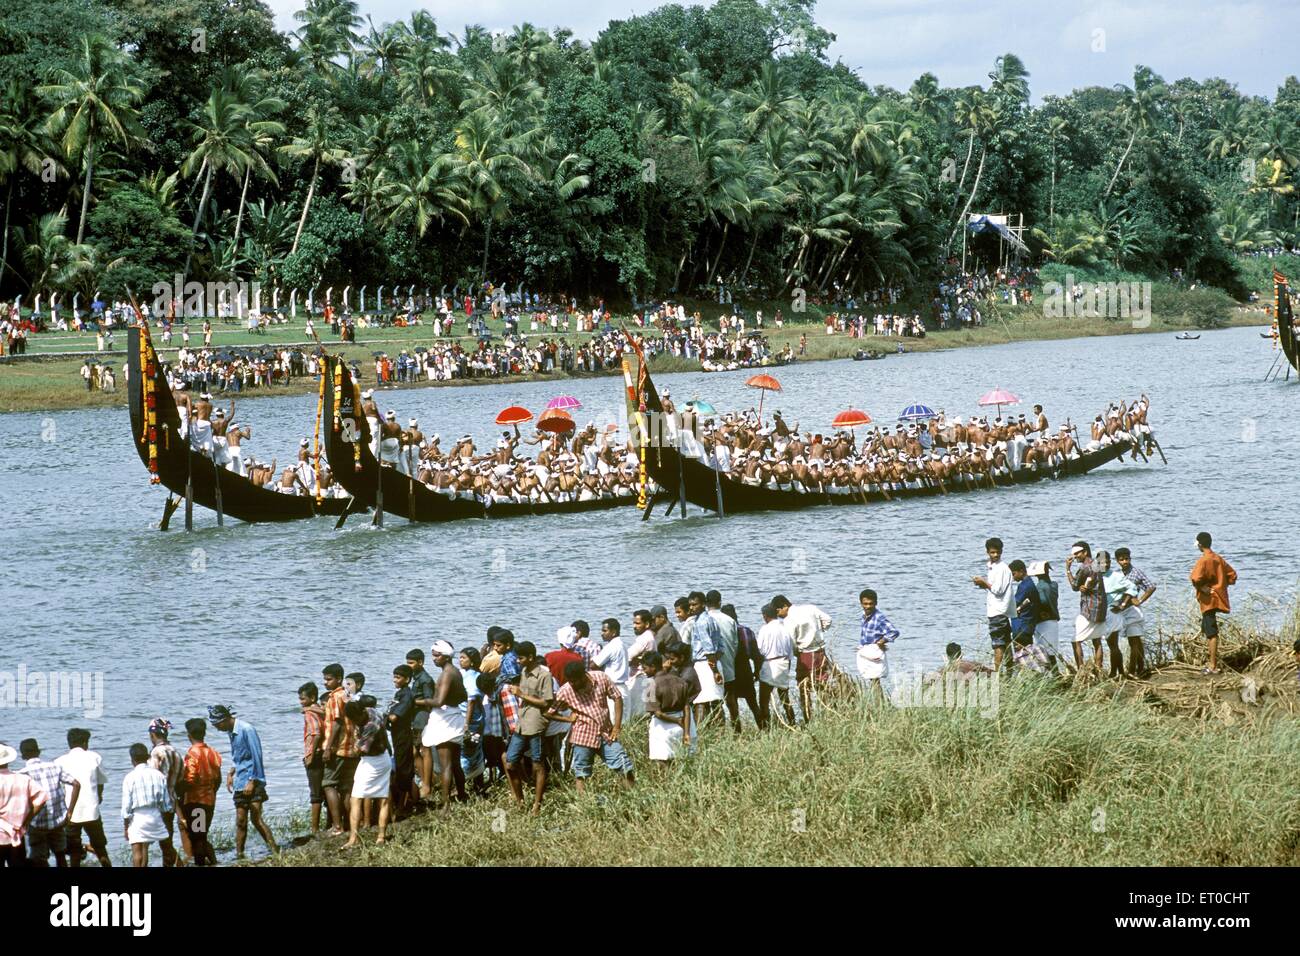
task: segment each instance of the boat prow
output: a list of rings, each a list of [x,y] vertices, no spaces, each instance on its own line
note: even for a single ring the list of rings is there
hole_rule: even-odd
[[[212,459],[193,449],[187,439],[181,437],[181,416],[147,330],[132,325],[128,330],[128,405],[134,443],[142,462],[165,488],[183,500],[188,483],[194,504],[249,523],[294,521],[320,515],[341,515],[351,505],[349,499],[323,497],[318,503],[313,496],[282,494],[254,484],[251,480],[215,464]],[[152,415],[148,406],[146,383],[152,382]],[[145,369],[152,369],[152,376],[146,376]],[[169,519],[173,504],[164,517]]]

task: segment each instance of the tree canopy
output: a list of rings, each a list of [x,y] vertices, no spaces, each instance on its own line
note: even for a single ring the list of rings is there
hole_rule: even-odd
[[[286,36],[260,0],[0,0],[0,191],[5,195],[0,295],[149,285],[181,268],[198,281],[244,279],[298,286],[396,283],[430,287],[486,280],[620,300],[713,287],[719,279],[761,296],[911,284],[942,269],[959,248],[961,224],[969,212],[1023,213],[1035,259],[1164,275],[1174,271],[1241,292],[1236,256],[1300,242],[1300,82],[1284,77],[1273,100],[1243,95],[1222,78],[1168,80],[1137,64],[1131,83],[1031,101],[1032,77],[1014,51],[997,57],[981,85],[946,89],[924,69],[906,91],[873,86],[825,54],[833,36],[815,23],[812,0],[720,0],[708,7],[673,4],[608,25],[591,44],[525,23],[495,35],[475,26],[449,37],[424,10],[396,23],[374,24],[352,0],[307,0]]]

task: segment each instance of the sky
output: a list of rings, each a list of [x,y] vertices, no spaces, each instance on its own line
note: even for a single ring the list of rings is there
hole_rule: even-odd
[[[839,37],[827,52],[832,61],[840,59],[869,83],[906,89],[921,72],[934,72],[943,86],[985,85],[995,56],[1014,51],[1028,67],[1033,100],[1087,86],[1130,84],[1135,63],[1150,66],[1165,79],[1223,77],[1247,94],[1272,97],[1287,75],[1299,72],[1296,38],[1300,19],[1300,0],[1275,0],[1271,3],[1240,0],[835,0],[820,0],[815,11],[816,22]],[[663,0],[550,0],[542,6],[533,0],[478,0],[471,4],[449,0],[359,0],[360,12],[378,25],[407,17],[412,10],[423,7],[434,17],[442,33],[460,34],[466,24],[477,23],[492,31],[528,21],[541,28],[565,27],[589,42],[613,19],[624,19],[663,6]],[[295,29],[294,12],[302,7],[302,0],[267,0],[282,31]]]

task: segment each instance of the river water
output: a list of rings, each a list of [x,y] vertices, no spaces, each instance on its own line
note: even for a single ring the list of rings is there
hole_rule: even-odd
[[[1151,422],[1170,464],[1114,463],[1081,479],[921,501],[715,518],[699,514],[640,522],[635,510],[418,527],[389,515],[381,532],[357,516],[339,533],[329,518],[278,526],[246,526],[198,510],[195,533],[156,531],[165,494],[151,486],[134,450],[125,408],[0,416],[0,494],[7,507],[0,540],[5,566],[0,632],[0,674],[75,671],[103,676],[102,715],[94,700],[0,700],[0,741],[37,736],[49,757],[60,753],[68,726],[89,726],[111,777],[106,796],[107,831],[120,849],[117,811],[129,744],[146,740],[151,717],[170,718],[183,751],[183,721],[223,702],[259,728],[267,756],[271,815],[306,802],[296,688],[334,660],[371,676],[367,689],[386,700],[392,668],[410,648],[444,637],[458,647],[479,644],[492,623],[550,650],[558,626],[617,615],[629,634],[631,611],[714,586],[757,628],[761,603],[775,593],[815,603],[833,616],[833,655],[851,669],[857,634],[857,591],[872,586],[903,636],[890,654],[894,670],[935,665],[950,639],[986,655],[983,595],[968,583],[983,567],[982,540],[995,533],[1006,541],[1006,558],[1053,559],[1059,581],[1070,542],[1083,537],[1102,549],[1125,545],[1160,588],[1154,603],[1166,624],[1187,617],[1195,532],[1206,528],[1241,575],[1233,597],[1238,609],[1274,618],[1295,592],[1300,513],[1291,503],[1300,459],[1300,383],[1262,383],[1273,353],[1256,329],[1238,327],[1182,343],[1168,333],[1044,342],[791,366],[777,371],[785,390],[765,405],[804,427],[829,430],[831,417],[851,404],[888,423],[911,401],[970,414],[978,396],[999,385],[1043,406],[1054,427],[1068,416],[1082,428],[1113,399],[1152,398]],[[577,420],[617,421],[621,415],[622,379],[410,390],[380,395],[380,401],[450,441],[473,432],[481,448],[493,438],[495,412],[517,402],[538,411],[555,394],[573,394],[585,404]],[[239,416],[254,423],[254,453],[285,460],[312,428],[315,397],[241,399]],[[739,372],[667,374],[655,380],[679,402],[697,396],[723,410],[751,406],[757,397]],[[222,793],[217,823],[231,823],[230,798]],[[227,756],[225,736],[212,731],[209,739]],[[1066,587],[1061,610],[1074,607]]]

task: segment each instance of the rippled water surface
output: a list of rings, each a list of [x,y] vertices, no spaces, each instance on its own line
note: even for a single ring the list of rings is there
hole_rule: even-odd
[[[91,727],[111,775],[106,800],[113,835],[129,743],[144,739],[150,718],[165,714],[177,727],[215,701],[228,703],[260,729],[268,759],[270,812],[305,802],[296,688],[333,660],[370,675],[369,689],[385,698],[392,666],[411,648],[445,637],[458,646],[481,643],[488,624],[510,625],[517,636],[551,648],[556,628],[573,620],[618,616],[629,633],[632,610],[715,586],[757,627],[760,604],[777,591],[818,604],[835,618],[833,653],[850,664],[857,631],[856,592],[870,585],[904,636],[891,657],[894,667],[933,664],[953,638],[982,653],[983,595],[967,583],[983,567],[982,539],[993,533],[1005,538],[1008,558],[1051,559],[1060,569],[1070,541],[1082,537],[1106,549],[1128,544],[1140,566],[1162,585],[1156,601],[1166,621],[1187,612],[1194,532],[1207,527],[1241,576],[1233,598],[1240,609],[1268,615],[1295,592],[1300,514],[1294,503],[1300,460],[1300,383],[1262,383],[1273,353],[1255,329],[1231,329],[1183,343],[1166,334],[1047,342],[796,366],[777,371],[786,390],[765,406],[806,427],[828,430],[833,414],[852,404],[887,422],[913,400],[955,413],[974,411],[975,397],[998,385],[1043,404],[1054,427],[1068,416],[1085,425],[1111,399],[1152,396],[1151,421],[1170,464],[1115,463],[1079,480],[912,502],[778,514],[640,520],[633,509],[576,516],[415,526],[389,515],[381,532],[356,516],[337,534],[331,518],[278,526],[216,525],[214,514],[197,511],[195,533],[156,531],[165,493],[149,484],[132,444],[126,409],[0,415],[1,552],[6,568],[0,622],[0,670],[103,672],[105,712],[93,720],[68,707],[0,709],[0,740],[37,736],[52,757],[71,724]],[[497,410],[516,402],[537,410],[556,393],[575,394],[585,405],[576,417],[603,422],[620,418],[621,378],[402,391],[380,398],[448,442],[468,431],[486,445]],[[240,417],[253,421],[257,456],[285,460],[311,430],[316,399],[304,396],[240,401]],[[754,403],[742,372],[662,376],[675,399],[704,398],[725,411]],[[217,823],[232,816],[223,793]]]

